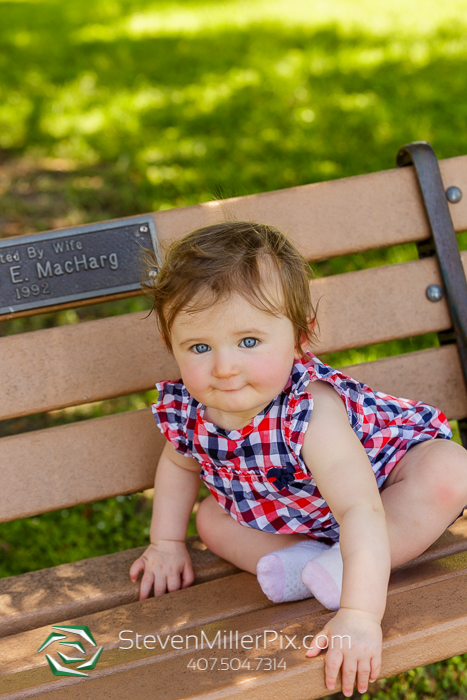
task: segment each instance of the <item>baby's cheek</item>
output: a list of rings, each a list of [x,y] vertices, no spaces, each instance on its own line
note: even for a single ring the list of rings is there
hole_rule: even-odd
[[[272,356],[265,356],[255,362],[252,367],[252,375],[255,379],[257,384],[265,389],[276,389],[276,394],[280,393],[286,384],[289,377],[291,368],[290,364],[283,359]]]
[[[203,394],[206,389],[206,373],[195,363],[186,363],[180,367],[183,381],[189,393],[196,398],[198,395]]]

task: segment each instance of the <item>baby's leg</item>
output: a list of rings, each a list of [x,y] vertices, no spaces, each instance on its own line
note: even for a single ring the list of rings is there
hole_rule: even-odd
[[[386,480],[381,496],[386,516],[390,544],[392,568],[411,560],[427,549],[455,519],[467,503],[467,451],[454,442],[442,439],[434,439],[415,445],[404,455]],[[335,546],[308,563],[302,571],[302,579],[317,599],[330,609],[338,609],[341,595],[343,566],[339,546]]]
[[[467,503],[467,451],[455,442],[442,439],[434,439],[415,445],[404,455],[388,477],[381,492],[381,496],[386,515],[390,543],[392,568],[411,560],[427,549],[455,519]]]
[[[257,574],[258,582],[266,596],[271,600],[278,603],[312,597],[312,593],[302,581],[301,576],[304,565],[329,547],[327,545],[302,535],[282,535],[263,532],[253,528],[242,526],[220,507],[211,495],[202,502],[198,511],[197,522],[199,534],[207,546],[215,553],[247,571]]]
[[[209,495],[200,504],[197,515],[197,529],[202,540],[211,551],[242,569],[256,575],[256,569],[259,559],[269,553],[310,539],[303,535],[283,535],[263,532],[254,528],[242,526],[227,513],[217,502],[213,496]]]

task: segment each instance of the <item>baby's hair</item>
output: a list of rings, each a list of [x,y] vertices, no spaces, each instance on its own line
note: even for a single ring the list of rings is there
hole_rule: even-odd
[[[259,309],[275,315],[283,315],[291,321],[294,329],[296,349],[300,348],[304,337],[310,343],[315,337],[316,314],[310,298],[309,283],[312,272],[309,265],[284,234],[271,226],[250,222],[235,221],[215,224],[195,230],[169,246],[163,264],[159,270],[155,255],[148,251],[146,281],[141,284],[149,294],[153,303],[152,309],[156,314],[160,331],[168,349],[172,352],[171,329],[176,316],[183,310],[195,313],[209,308],[217,302],[228,298],[232,294],[238,294]],[[265,279],[279,278],[281,288],[279,294],[267,295]]]

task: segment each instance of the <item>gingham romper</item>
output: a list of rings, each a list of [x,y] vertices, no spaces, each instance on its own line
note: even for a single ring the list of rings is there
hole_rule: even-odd
[[[221,506],[241,524],[267,532],[284,534],[301,533],[314,538],[330,542],[339,541],[339,527],[301,456],[301,448],[314,406],[310,381],[323,380],[331,384],[345,403],[350,424],[365,448],[380,489],[395,465],[412,445],[438,437],[449,439],[453,436],[447,420],[441,411],[427,404],[393,397],[376,391],[321,362],[317,357],[308,353],[305,359],[295,362],[287,385],[281,393],[246,426],[239,430],[228,431],[204,420],[204,407],[189,394],[182,381],[165,381],[155,384],[159,393],[153,412],[161,431],[179,453],[193,457],[201,464],[200,476]]]

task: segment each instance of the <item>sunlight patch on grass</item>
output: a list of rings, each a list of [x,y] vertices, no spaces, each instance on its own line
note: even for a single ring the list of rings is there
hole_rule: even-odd
[[[173,35],[194,35],[202,32],[230,28],[244,28],[257,24],[269,24],[279,22],[283,25],[293,27],[319,28],[331,24],[339,27],[344,31],[365,31],[377,36],[421,37],[453,22],[467,25],[467,0],[454,0],[448,4],[430,3],[420,0],[408,3],[403,0],[395,0],[391,2],[367,0],[336,0],[332,3],[325,0],[255,0],[237,0],[220,3],[201,2],[184,5],[180,3],[152,3],[141,9],[102,23],[88,23],[75,31],[73,38],[76,43],[101,42],[110,42],[124,36],[135,39]],[[413,57],[415,61],[422,60],[426,52],[422,44],[414,44]]]
[[[189,34],[228,26],[235,27],[244,27],[254,24],[279,22],[288,26],[319,27],[332,23],[344,29],[358,29],[380,35],[395,33],[422,36],[453,20],[467,24],[467,3],[463,0],[455,0],[447,6],[439,3],[427,3],[421,0],[410,3],[400,0],[389,3],[371,0],[337,0],[333,2],[302,0],[264,0],[260,2],[247,2],[242,0],[235,2],[226,2],[214,6],[210,3],[200,3],[196,6],[185,7],[175,4],[167,9],[153,6],[129,16],[123,25],[129,37],[156,36],[168,33],[184,33]]]

